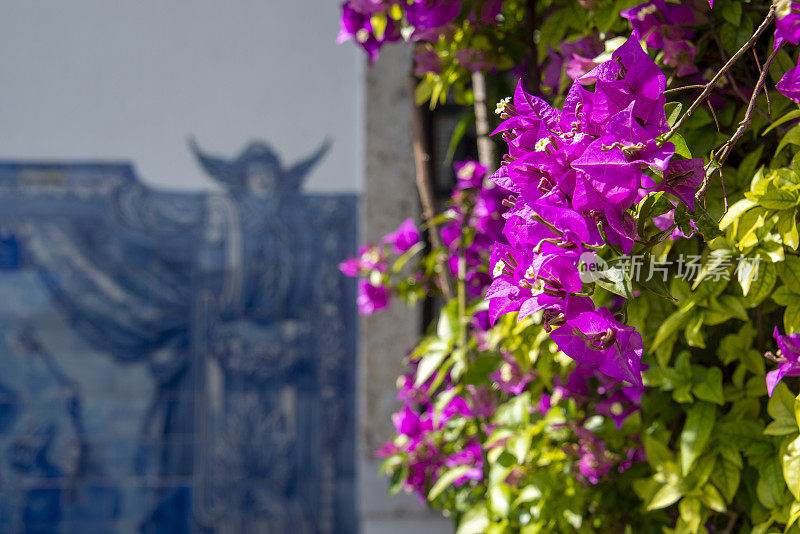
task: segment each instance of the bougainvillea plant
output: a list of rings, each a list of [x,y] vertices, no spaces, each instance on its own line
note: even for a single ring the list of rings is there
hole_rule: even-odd
[[[341,41],[355,40],[375,62],[382,46],[412,46],[418,104],[451,101],[471,111],[478,137],[480,159],[455,164],[457,182],[450,200],[436,216],[422,187],[423,221],[408,220],[380,243],[367,246],[341,266],[345,275],[359,277],[358,310],[370,314],[401,300],[437,299],[441,312],[408,356],[409,370],[398,382],[401,408],[393,417],[396,434],[379,452],[394,491],[405,490],[454,520],[458,534],[520,532],[681,533],[800,532],[800,365],[800,105],[800,2],[567,0],[348,0],[342,7]],[[486,100],[498,102],[495,115],[487,112]]]

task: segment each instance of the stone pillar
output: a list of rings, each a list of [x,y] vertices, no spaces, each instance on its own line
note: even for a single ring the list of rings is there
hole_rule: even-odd
[[[427,534],[452,533],[452,524],[437,513],[429,511],[414,497],[406,495],[387,496],[387,479],[379,474],[380,459],[375,458],[374,453],[392,434],[391,414],[398,409],[396,379],[405,370],[404,357],[419,335],[420,309],[412,310],[397,301],[392,308],[360,320],[358,377],[358,479],[361,534],[406,534],[411,528]],[[418,215],[419,203],[415,185],[411,138],[410,93],[408,79],[410,60],[408,46],[385,46],[377,63],[366,69],[365,82],[365,180],[361,211],[361,241],[374,243],[408,217]]]

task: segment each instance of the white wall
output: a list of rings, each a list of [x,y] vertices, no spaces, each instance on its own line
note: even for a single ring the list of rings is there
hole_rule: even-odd
[[[362,54],[352,44],[337,46],[334,42],[338,28],[338,1],[327,0],[3,0],[0,19],[0,159],[103,159],[133,161],[144,182],[168,188],[193,189],[212,187],[187,150],[186,137],[193,134],[206,151],[232,157],[249,141],[259,137],[273,145],[288,164],[314,151],[328,137],[335,143],[324,163],[308,178],[309,191],[360,191],[362,187]]]

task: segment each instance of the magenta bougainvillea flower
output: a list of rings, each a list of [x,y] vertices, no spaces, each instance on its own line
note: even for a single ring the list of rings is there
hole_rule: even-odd
[[[787,0],[779,0],[776,5],[776,14],[774,38],[774,46],[776,50],[782,43],[787,42],[797,46],[800,41],[800,3]]]
[[[401,37],[399,27],[395,21],[387,18],[386,28],[379,35],[374,31],[370,17],[375,13],[375,9],[379,7],[377,2],[372,2],[368,0],[349,0],[342,4],[342,13],[340,21],[340,30],[336,40],[340,44],[351,39],[360,45],[367,54],[370,64],[378,59],[380,48],[387,42],[398,41]]]
[[[432,49],[426,49],[426,50],[414,53],[414,74],[417,76],[421,76],[427,73],[441,74],[442,70],[442,61],[438,53]]]
[[[486,271],[485,266],[489,259],[493,244],[497,241],[505,242],[501,231],[505,222],[501,214],[506,210],[502,203],[509,192],[489,181],[484,182],[488,169],[473,159],[454,163],[457,182],[452,197],[454,207],[455,219],[442,227],[441,233],[443,242],[449,251],[449,267],[454,276],[458,274],[458,265],[461,248],[462,229],[465,224],[473,231],[473,236],[463,252],[466,260],[466,268],[465,279],[468,295],[473,298],[481,296],[492,279]],[[467,219],[460,207],[466,199],[473,205]],[[488,322],[488,315],[482,311],[476,319],[479,323]]]
[[[668,66],[675,67],[677,76],[687,76],[697,73],[698,69],[694,64],[695,46],[687,41],[677,41],[665,40],[663,63]]]
[[[462,485],[472,480],[481,480],[483,476],[483,458],[480,443],[472,439],[459,451],[448,454],[442,451],[441,444],[437,443],[434,433],[445,428],[450,420],[457,417],[468,418],[474,415],[465,399],[456,394],[439,412],[428,397],[417,388],[410,387],[406,381],[398,397],[404,402],[402,408],[391,417],[398,438],[385,444],[375,455],[385,457],[397,454],[404,454],[409,473],[404,482],[404,487],[410,492],[416,493],[423,503],[428,491],[435,482],[442,467],[471,466],[454,484]],[[406,378],[413,383],[413,376],[409,374]],[[414,389],[414,393],[410,394],[410,389]]]
[[[795,66],[795,67],[786,72],[779,82],[776,84],[776,88],[783,95],[797,103],[800,103],[800,66]]]
[[[397,254],[405,253],[418,243],[420,242],[420,234],[412,217],[408,218],[398,227],[396,231],[386,235],[382,242],[393,245],[393,252]]]
[[[688,76],[699,72],[693,62],[695,52],[695,48],[691,41],[694,36],[693,26],[697,24],[700,18],[691,7],[682,3],[668,3],[663,0],[653,0],[621,12],[621,16],[628,19],[631,23],[635,35],[644,41],[649,49],[664,49],[663,64],[675,68],[677,76]]]
[[[607,308],[596,309],[590,298],[580,295],[585,287],[578,268],[585,254],[607,243],[629,254],[638,238],[637,226],[629,209],[650,190],[663,190],[693,208],[695,191],[703,179],[702,160],[675,160],[675,146],[655,140],[668,129],[664,112],[666,77],[633,36],[612,54],[612,59],[597,66],[574,82],[560,111],[518,87],[512,101],[505,101],[498,107],[503,121],[496,132],[502,132],[509,148],[502,167],[491,178],[513,194],[503,230],[506,241],[495,244],[490,265],[493,281],[485,296],[490,300],[489,315],[492,322],[504,313],[517,312],[520,319],[542,310],[551,336],[565,354],[615,380],[641,388],[642,337],[632,329],[616,320]],[[665,8],[675,24],[687,19],[689,15],[673,6]],[[663,180],[650,178],[655,172],[664,176]],[[662,6],[652,2],[651,11]]]
[[[667,41],[676,41],[693,38],[693,31],[687,27],[695,24],[696,20],[694,12],[690,7],[675,3],[667,3],[663,0],[653,0],[623,11],[619,14],[630,21],[634,31],[640,38],[644,40],[648,47],[656,49],[664,48]]]
[[[486,176],[487,172],[487,168],[474,159],[454,163],[454,168],[457,181],[456,185],[456,189],[460,190],[481,187],[483,180]]]
[[[460,0],[413,0],[412,3],[406,6],[406,16],[409,24],[414,27],[414,31],[413,38],[417,40],[435,40],[441,28],[447,25],[457,17],[461,9],[461,4]]]
[[[576,432],[578,435],[578,470],[584,481],[593,484],[598,484],[603,477],[610,471],[614,463],[606,454],[606,444],[590,431],[584,428],[579,428]]]
[[[349,258],[339,264],[340,271],[347,276],[354,277],[367,275],[372,271],[384,272],[387,268],[387,263],[386,256],[383,249],[379,247],[371,245],[365,245],[360,247],[358,257]]]
[[[616,321],[608,309],[600,308],[597,310],[586,312],[580,314],[552,332],[550,336],[563,352],[585,366],[596,367],[604,374],[619,381],[623,381],[643,388],[641,377],[641,359],[643,348],[641,335],[633,328]]]
[[[360,314],[368,315],[385,308],[389,307],[389,293],[387,288],[382,285],[375,285],[368,279],[360,279],[358,282],[358,288],[357,303],[358,309]]]
[[[800,334],[793,333],[786,335],[780,335],[777,325],[774,330],[774,336],[777,342],[779,349],[779,353],[775,359],[779,362],[779,367],[776,369],[767,373],[766,380],[768,393],[771,397],[775,388],[780,381],[786,376],[800,376]]]
[[[495,372],[488,376],[498,387],[502,391],[514,395],[519,395],[525,390],[527,385],[535,378],[529,373],[523,372],[511,356],[506,356],[503,362]]]

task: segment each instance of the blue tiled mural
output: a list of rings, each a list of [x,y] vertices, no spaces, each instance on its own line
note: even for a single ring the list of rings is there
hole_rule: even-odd
[[[356,198],[352,195],[310,195],[301,190],[304,176],[325,157],[326,146],[302,162],[286,167],[266,144],[254,143],[233,159],[212,157],[191,145],[201,167],[225,189],[221,194],[184,194],[156,190],[141,184],[128,164],[82,164],[0,163],[0,533],[355,533],[354,488],[354,407],[355,315],[352,283],[338,274],[337,263],[356,247]]]

